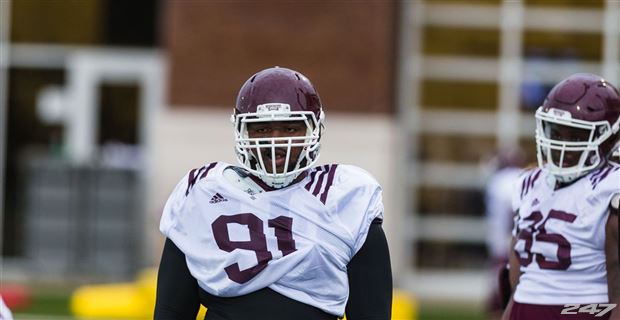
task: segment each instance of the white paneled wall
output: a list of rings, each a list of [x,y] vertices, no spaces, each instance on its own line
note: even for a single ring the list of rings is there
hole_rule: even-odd
[[[498,147],[516,145],[521,137],[533,136],[534,129],[533,115],[520,113],[519,88],[525,72],[536,69],[544,83],[552,84],[575,72],[588,72],[600,74],[617,84],[620,77],[619,65],[620,31],[620,1],[607,0],[605,10],[526,6],[522,0],[505,0],[499,5],[469,4],[465,1],[446,3],[419,0],[402,2],[398,97],[399,122],[411,140],[407,143],[410,154],[416,154],[419,147],[417,140],[422,134],[446,134],[470,136],[495,136]],[[522,55],[522,37],[525,30],[580,33],[601,33],[603,38],[602,58],[599,62],[563,61],[528,62]],[[420,297],[432,299],[445,298],[480,302],[486,297],[488,280],[484,270],[445,271],[415,269],[415,259],[411,259],[402,285]],[[481,218],[464,218],[447,214],[439,218],[424,216],[414,210],[419,199],[409,198],[403,205],[407,210],[407,226],[404,234],[408,239],[405,250],[414,255],[416,244],[422,240],[449,241],[460,243],[484,243],[485,221]],[[423,80],[469,81],[497,82],[499,91],[496,111],[479,111],[469,112],[447,106],[439,111],[421,107],[421,84]],[[500,49],[497,57],[479,57],[451,55],[425,55],[422,46],[425,26],[500,30]],[[422,162],[413,157],[404,161],[408,178],[403,186],[413,195],[418,187],[439,186],[478,190],[483,187],[478,168],[471,164],[452,162]]]

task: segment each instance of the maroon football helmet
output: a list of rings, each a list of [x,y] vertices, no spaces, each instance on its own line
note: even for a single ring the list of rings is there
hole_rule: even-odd
[[[244,168],[261,179],[268,185],[275,188],[279,188],[287,186],[301,173],[316,163],[319,156],[321,132],[324,119],[324,115],[319,96],[313,85],[302,73],[286,68],[275,67],[263,70],[250,77],[240,89],[232,118],[235,126],[236,150],[237,159]],[[249,138],[247,124],[258,122],[272,122],[274,121],[303,121],[306,125],[306,132],[304,136],[279,137],[275,138]],[[294,146],[304,148],[292,168],[287,165],[281,172],[277,172],[275,162],[277,149],[286,150],[286,161],[290,160],[291,150]],[[267,151],[272,161],[271,170],[267,170],[262,154]]]
[[[537,125],[536,136],[538,160],[539,166],[547,169],[554,175],[558,181],[566,183],[574,180],[597,168],[602,164],[606,162],[618,140],[620,125],[620,97],[617,89],[601,77],[593,74],[578,73],[570,76],[559,83],[551,90],[541,107],[536,112]]]

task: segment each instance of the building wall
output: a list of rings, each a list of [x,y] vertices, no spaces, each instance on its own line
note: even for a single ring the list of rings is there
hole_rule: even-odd
[[[318,88],[322,99],[332,111],[389,113],[393,111],[394,49],[396,34],[396,3],[389,1],[366,1],[362,4],[343,1],[267,2],[249,2],[169,1],[165,10],[164,44],[169,54],[170,68],[169,102],[174,107],[196,106],[201,107],[231,107],[238,89],[249,76],[262,69],[276,65],[297,70],[309,77]]]

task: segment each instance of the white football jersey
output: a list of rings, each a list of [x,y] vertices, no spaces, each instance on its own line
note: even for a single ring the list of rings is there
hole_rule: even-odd
[[[608,301],[607,290],[605,244],[605,226],[608,218],[610,202],[613,196],[620,193],[620,165],[610,164],[586,175],[570,185],[554,190],[555,178],[544,170],[536,169],[525,172],[520,182],[520,189],[513,197],[513,209],[518,210],[513,233],[517,240],[515,250],[520,261],[522,273],[514,295],[514,300],[521,303],[549,305],[604,303]]]
[[[511,231],[513,222],[512,207],[512,195],[515,189],[520,175],[524,169],[516,167],[507,167],[495,172],[488,181],[485,190],[485,198],[486,216],[488,228],[486,237],[488,250],[492,258],[499,260],[507,260],[509,253]]]
[[[2,296],[0,296],[0,320],[13,320],[13,317],[11,312],[8,308],[4,302],[4,301],[2,298]]]
[[[347,165],[326,165],[313,168],[303,180],[286,188],[267,192],[257,192],[251,188],[244,190],[225,176],[232,166],[226,163],[218,162],[193,170],[181,180],[167,201],[160,224],[160,231],[174,242],[185,255],[188,268],[202,289],[211,294],[224,297],[240,296],[267,287],[283,295],[335,315],[343,316],[348,295],[347,265],[364,243],[371,223],[376,218],[383,219],[381,188],[374,178],[362,169]]]

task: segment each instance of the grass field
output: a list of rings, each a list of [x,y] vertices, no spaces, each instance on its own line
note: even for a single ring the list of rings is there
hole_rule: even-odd
[[[16,320],[70,320],[77,319],[72,317],[69,308],[69,294],[64,292],[59,293],[47,292],[42,293],[38,293],[33,296],[33,304],[26,310],[14,310],[14,316]],[[441,305],[436,302],[420,306],[418,317],[419,320],[481,320],[485,319],[484,313],[480,310],[471,307],[467,307],[460,305]]]

